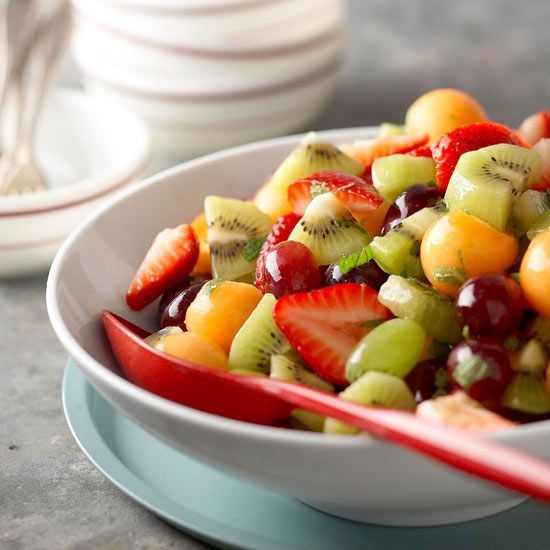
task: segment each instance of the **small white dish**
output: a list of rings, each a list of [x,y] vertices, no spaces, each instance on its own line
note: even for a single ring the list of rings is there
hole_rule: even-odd
[[[141,176],[145,170],[149,154],[149,138],[143,123],[134,115],[122,108],[95,97],[81,90],[63,89],[56,91],[48,101],[40,120],[35,142],[35,154],[38,166],[43,170],[50,188],[42,192],[17,196],[0,196],[0,277],[11,277],[36,273],[46,270],[63,240],[83,219],[109,196]]]
[[[509,508],[524,500],[522,496],[453,470],[421,456],[384,442],[364,437],[332,436],[247,424],[204,413],[166,400],[136,386],[122,377],[105,337],[100,318],[102,309],[109,309],[146,328],[155,330],[157,312],[155,304],[140,313],[132,312],[125,305],[124,298],[128,285],[148,245],[161,229],[190,220],[202,210],[205,194],[216,194],[236,197],[251,196],[258,186],[302,137],[292,136],[239,147],[192,161],[158,175],[122,193],[77,229],[65,243],[54,261],[48,282],[47,301],[51,322],[62,344],[95,388],[114,405],[158,437],[204,462],[303,501],[319,509],[341,517],[388,525],[433,525],[459,522],[487,516]],[[544,421],[493,436],[500,442],[550,459],[550,421]],[[375,128],[322,132],[323,136],[337,143],[374,137]]]

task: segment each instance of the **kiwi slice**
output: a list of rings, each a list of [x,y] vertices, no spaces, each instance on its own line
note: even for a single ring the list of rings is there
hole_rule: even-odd
[[[507,408],[524,413],[531,414],[546,414],[550,413],[550,393],[544,379],[540,376],[522,373],[515,376],[507,387],[501,401],[503,405]]]
[[[316,196],[307,207],[303,216],[289,236],[289,240],[300,242],[309,248],[312,252],[318,265],[329,265],[343,256],[361,249],[369,243],[371,239],[369,234],[358,224],[343,204],[331,193],[326,193]]]
[[[400,409],[414,411],[416,407],[416,401],[410,389],[402,379],[386,373],[377,371],[368,371],[346,389],[339,394],[339,398],[366,405]],[[326,418],[323,432],[334,434],[353,434],[360,433],[358,429],[348,424],[332,418]]]
[[[364,373],[372,370],[384,372],[403,378],[413,369],[423,353],[425,346],[425,332],[421,325],[413,320],[396,318],[382,323],[369,332],[354,348],[347,359],[345,374],[348,381],[352,383],[361,377]]]
[[[183,333],[183,330],[178,326],[168,326],[150,335],[144,339],[145,342],[153,347],[154,347],[162,340],[166,337],[173,334],[179,333]]]
[[[550,211],[546,211],[538,216],[530,227],[527,232],[527,236],[529,240],[534,239],[537,234],[544,231],[550,227]]]
[[[508,225],[508,229],[515,235],[519,237],[525,235],[530,228],[535,224],[539,217],[545,213],[549,215],[548,221],[550,222],[550,196],[548,193],[531,190],[527,190],[518,197],[513,207]]]
[[[259,210],[255,205],[250,202],[216,196],[207,196],[205,200],[205,212],[207,227],[207,238],[210,249],[213,277],[227,280],[242,280],[254,272],[256,258],[248,254],[247,243],[252,243],[267,236],[272,226],[272,221],[270,217]]]
[[[291,426],[296,429],[318,432],[323,432],[325,417],[304,409],[297,408],[292,411],[290,417]]]
[[[378,137],[386,137],[396,135],[403,135],[405,132],[405,126],[393,123],[384,122],[380,125],[378,133]]]
[[[420,249],[420,243],[426,231],[442,214],[444,210],[443,206],[425,207],[407,218],[384,236],[375,237],[370,245],[372,257],[385,272],[392,274],[420,278],[424,277],[419,255]]]
[[[517,351],[511,358],[511,363],[513,368],[518,371],[535,375],[537,374],[541,375],[545,372],[548,362],[548,356],[544,346],[540,341],[535,338],[532,338]]]
[[[398,195],[413,185],[422,184],[433,184],[436,179],[436,168],[433,159],[426,157],[414,157],[410,155],[402,154],[393,154],[375,160],[372,167],[372,177],[374,185],[382,197],[389,202],[393,202]]]
[[[544,347],[547,353],[550,353],[550,317],[537,316],[535,319],[533,319],[527,328],[526,333],[528,337],[537,339]]]
[[[458,208],[481,219],[499,231],[505,231],[515,201],[540,173],[542,162],[540,155],[532,150],[508,144],[499,144],[462,154],[450,179],[445,198],[449,209]]]
[[[453,302],[448,298],[440,294],[430,286],[413,279],[407,279],[392,274],[380,289],[378,297],[379,302],[386,306],[396,317],[413,320],[420,324],[428,335],[439,341],[449,343],[457,343],[461,338],[461,331]]]
[[[296,382],[304,385],[331,392],[334,391],[334,387],[314,373],[301,362],[296,356],[281,354],[276,354],[271,356],[271,366],[270,377],[274,379]]]
[[[277,300],[274,295],[267,293],[262,298],[254,310],[235,336],[230,349],[229,358],[229,370],[243,370],[257,372],[269,373],[271,364],[271,355],[276,354],[284,354],[291,350],[290,345],[276,325],[273,316],[273,309]]]
[[[361,163],[347,155],[332,144],[320,138],[315,133],[310,132],[282,163],[274,173],[271,179],[271,185],[285,188],[297,179],[322,170],[334,170],[362,176],[365,168]]]

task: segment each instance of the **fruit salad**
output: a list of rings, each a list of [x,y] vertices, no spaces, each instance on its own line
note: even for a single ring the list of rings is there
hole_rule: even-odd
[[[406,410],[433,421],[481,432],[508,430],[521,423],[550,418],[550,115],[544,111],[530,116],[515,130],[489,119],[480,104],[462,91],[441,89],[425,94],[409,107],[403,124],[382,124],[375,139],[334,145],[310,133],[280,165],[250,200],[207,195],[202,213],[189,223],[163,230],[152,244],[128,289],[127,305],[137,311],[158,301],[159,331],[144,339],[151,347],[182,360],[243,375],[264,376],[310,386],[360,404]],[[355,427],[296,408],[289,419],[289,426],[335,434],[355,434]]]

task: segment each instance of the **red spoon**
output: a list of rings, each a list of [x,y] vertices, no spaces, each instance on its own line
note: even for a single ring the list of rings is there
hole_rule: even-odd
[[[273,425],[287,418],[291,409],[299,407],[349,423],[379,438],[418,452],[452,467],[550,503],[550,463],[517,450],[480,438],[458,429],[432,424],[410,413],[389,409],[370,407],[342,400],[331,394],[296,384],[257,376],[244,376],[189,363],[175,358],[154,349],[142,340],[148,333],[111,312],[104,311],[103,316],[104,326],[116,358],[129,380],[141,387],[176,402],[207,412],[230,418],[256,423]]]

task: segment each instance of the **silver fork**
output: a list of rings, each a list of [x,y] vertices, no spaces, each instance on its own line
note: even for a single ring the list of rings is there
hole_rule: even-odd
[[[70,8],[67,2],[63,2],[53,14],[37,25],[34,43],[30,43],[19,64],[15,69],[10,90],[13,96],[17,118],[14,128],[15,132],[12,150],[0,157],[0,194],[10,195],[41,191],[47,188],[46,180],[34,160],[32,153],[32,141],[43,101],[69,36],[72,24]],[[30,73],[34,67],[36,75],[31,73],[30,84],[25,83],[26,73]]]

